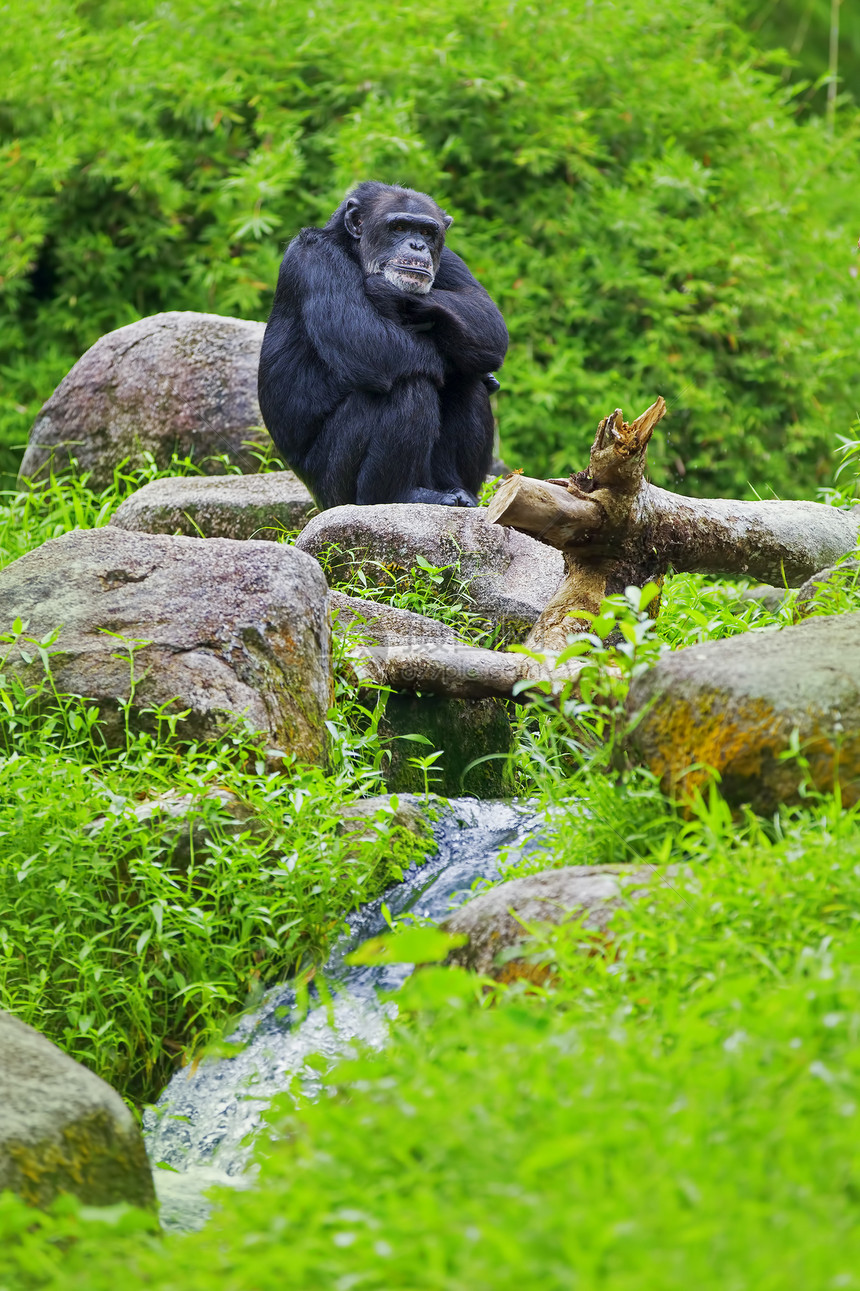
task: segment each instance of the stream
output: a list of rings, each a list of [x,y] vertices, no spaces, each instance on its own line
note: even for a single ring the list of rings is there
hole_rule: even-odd
[[[234,1056],[212,1059],[176,1072],[156,1105],[145,1112],[144,1131],[165,1230],[189,1230],[203,1226],[213,1205],[204,1194],[213,1186],[249,1187],[254,1181],[253,1147],[255,1137],[265,1128],[262,1116],[275,1096],[297,1086],[305,1098],[317,1095],[329,1068],[359,1045],[382,1048],[397,1005],[380,1001],[378,993],[394,990],[412,973],[412,965],[346,966],[343,958],[364,941],[387,930],[383,902],[394,919],[410,911],[437,922],[468,897],[475,880],[497,878],[500,849],[526,850],[539,844],[540,820],[531,809],[512,803],[453,798],[434,831],[439,850],[422,865],[412,864],[402,881],[348,917],[349,931],[339,940],[321,972],[333,995],[331,1007],[316,1004],[294,1025],[295,992],[288,982],[271,988],[258,1008],[244,1015],[229,1041],[244,1047]]]

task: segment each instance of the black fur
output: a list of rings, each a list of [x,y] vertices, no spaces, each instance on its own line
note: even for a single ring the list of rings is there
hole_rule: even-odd
[[[493,425],[488,392],[507,349],[507,332],[501,314],[461,259],[443,245],[449,219],[426,194],[376,183],[364,183],[348,196],[322,229],[304,228],[289,245],[283,260],[260,358],[259,401],[265,423],[284,460],[308,486],[321,509],[349,503],[424,502],[472,506],[491,462]]]

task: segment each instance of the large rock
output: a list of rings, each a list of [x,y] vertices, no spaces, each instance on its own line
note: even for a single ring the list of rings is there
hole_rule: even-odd
[[[628,704],[634,727],[630,739],[633,752],[659,776],[665,792],[676,793],[702,787],[709,779],[709,766],[719,771],[723,795],[733,804],[749,803],[758,811],[770,813],[780,804],[797,801],[805,773],[798,759],[789,756],[795,731],[814,786],[823,792],[832,789],[837,773],[846,804],[860,798],[860,613],[813,619],[778,632],[752,633],[682,649],[666,656],[632,684]]]
[[[65,1054],[37,1032],[5,1012],[0,1014],[0,1191],[10,1189],[32,1205],[45,1207],[60,1193],[71,1193],[88,1205],[107,1206],[122,1202],[153,1209],[155,1200],[152,1178],[138,1124],[118,1094],[106,1083]]]
[[[38,413],[22,462],[19,478],[45,478],[50,470],[64,471],[73,457],[98,488],[111,483],[114,467],[127,458],[133,468],[144,465],[149,452],[159,467],[169,466],[173,453],[190,458],[205,472],[218,475],[224,467],[216,458],[223,455],[247,473],[257,473],[260,463],[245,443],[268,451],[272,444],[263,426],[256,393],[258,361],[265,324],[194,312],[170,312],[148,317],[103,336],[77,362]]]
[[[459,564],[460,576],[468,581],[471,611],[485,616],[499,626],[506,640],[520,640],[526,635],[561,582],[565,570],[561,553],[512,529],[487,522],[484,508],[454,508],[417,504],[391,504],[376,506],[344,506],[325,511],[311,521],[297,540],[296,547],[322,559],[334,579],[345,580],[361,568],[370,582],[382,582],[412,569],[420,556],[437,568]]]
[[[240,720],[283,750],[294,750],[303,761],[320,762],[324,757],[324,720],[330,700],[331,664],[326,582],[317,562],[287,545],[137,534],[113,528],[68,533],[25,555],[0,572],[0,632],[10,632],[16,617],[27,622],[26,636],[38,640],[60,627],[51,662],[54,683],[61,692],[90,696],[100,705],[110,743],[123,744],[125,723],[117,701],[131,695],[128,643],[141,642],[134,650],[133,722],[150,730],[156,722],[151,710],[166,705],[169,712],[189,711],[180,728],[182,739],[217,739]],[[42,666],[34,648],[23,641],[7,650],[4,668],[34,687],[43,680]]]
[[[120,505],[110,522],[114,526],[136,532],[184,535],[189,537],[276,540],[303,527],[316,508],[310,493],[291,471],[279,471],[266,474],[250,475],[171,477],[155,480],[135,492]]]
[[[575,866],[549,870],[501,884],[470,900],[441,925],[445,932],[467,936],[468,941],[450,952],[446,961],[504,981],[519,977],[542,979],[546,974],[546,965],[529,962],[529,927],[544,924],[561,924],[582,917],[584,929],[601,931],[606,929],[612,916],[626,901],[640,896],[653,877],[653,870],[615,866]]]

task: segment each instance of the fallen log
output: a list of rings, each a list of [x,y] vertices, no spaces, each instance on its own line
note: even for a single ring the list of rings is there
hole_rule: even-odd
[[[486,510],[486,520],[518,530],[563,552],[566,574],[526,640],[525,647],[544,658],[430,640],[402,645],[392,639],[383,645],[362,647],[351,659],[358,684],[374,683],[457,698],[529,698],[527,682],[549,682],[553,691],[578,677],[585,663],[579,658],[556,664],[571,634],[587,631],[604,598],[651,582],[660,584],[668,570],[750,578],[760,582],[798,586],[857,546],[860,516],[808,501],[741,501],[684,497],[650,484],[645,478],[647,447],[654,430],[667,411],[664,399],[660,398],[629,425],[618,408],[599,423],[587,469],[566,479],[539,480],[522,475],[509,475]]]
[[[549,682],[550,691],[557,692],[567,682],[576,682],[585,664],[582,659],[571,659],[557,665],[557,655],[547,654],[538,659],[525,654],[509,653],[465,645],[460,646],[428,642],[420,644],[357,647],[347,658],[357,686],[384,685],[396,690],[406,690],[463,699],[501,698],[527,702],[531,698],[528,687],[518,688],[517,683]]]
[[[536,623],[525,644],[533,650],[562,649],[569,634],[588,629],[586,614],[596,614],[603,599],[632,585],[659,584],[669,570],[751,578],[757,581],[798,586],[857,545],[858,518],[823,504],[805,501],[742,501],[688,498],[651,485],[644,477],[647,447],[654,429],[666,412],[665,401],[661,398],[629,425],[618,408],[600,422],[587,469],[564,480],[541,481],[514,474],[503,483],[487,510],[488,521],[513,527],[563,551],[566,576]]]

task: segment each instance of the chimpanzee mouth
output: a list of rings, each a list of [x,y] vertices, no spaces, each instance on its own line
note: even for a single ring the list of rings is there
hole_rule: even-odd
[[[425,264],[421,263],[397,262],[389,261],[386,267],[395,272],[401,274],[414,275],[430,279],[433,277],[431,270],[427,268]]]

